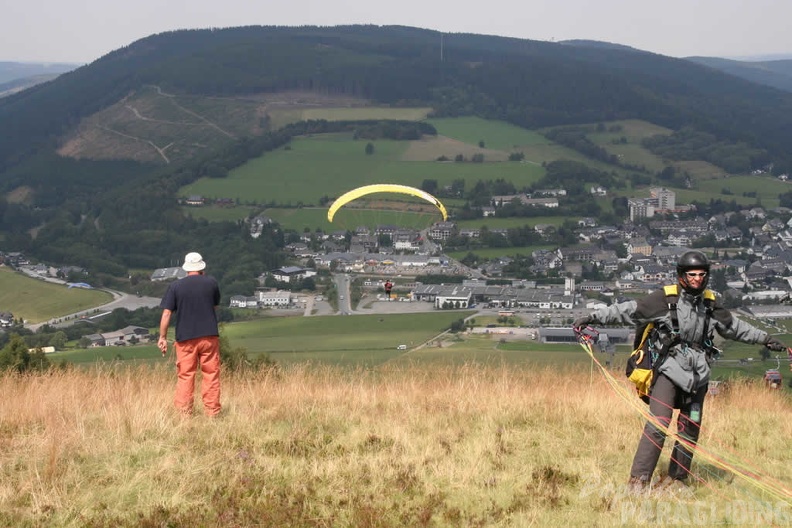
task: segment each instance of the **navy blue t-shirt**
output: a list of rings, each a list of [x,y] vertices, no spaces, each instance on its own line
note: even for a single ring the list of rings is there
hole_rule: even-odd
[[[174,312],[176,329],[176,342],[202,337],[219,335],[217,319],[215,307],[219,304],[220,298],[219,286],[213,277],[204,275],[189,275],[171,284],[161,302],[160,307]]]

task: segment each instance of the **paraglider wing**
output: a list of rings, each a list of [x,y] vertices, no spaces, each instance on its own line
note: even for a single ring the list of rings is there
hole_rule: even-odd
[[[338,210],[346,204],[358,198],[369,194],[378,193],[400,193],[415,196],[424,200],[437,207],[442,216],[443,220],[447,220],[447,212],[443,204],[434,196],[420,189],[408,186],[396,184],[374,184],[357,188],[347,192],[335,200],[331,205],[328,211],[327,217],[329,222],[332,222],[335,214]]]

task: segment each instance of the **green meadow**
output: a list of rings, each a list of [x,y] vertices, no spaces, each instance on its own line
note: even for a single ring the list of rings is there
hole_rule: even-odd
[[[223,325],[222,331],[232,346],[244,348],[252,359],[264,353],[280,364],[310,363],[340,366],[370,366],[391,362],[460,364],[473,361],[490,364],[535,362],[543,364],[587,361],[587,356],[578,345],[548,345],[533,341],[502,343],[499,336],[465,335],[445,334],[445,330],[455,321],[471,315],[472,311],[436,311],[414,314],[381,314],[348,316],[274,317]],[[172,353],[164,360],[154,344],[122,347],[100,347],[59,352],[47,356],[56,362],[61,360],[84,365],[100,362],[118,362],[132,365],[173,361]],[[396,349],[401,344],[407,345],[407,350]]]
[[[612,154],[618,155],[622,163],[642,167],[653,172],[658,172],[663,170],[668,163],[664,160],[641,146],[641,140],[657,135],[667,135],[671,133],[670,129],[654,125],[644,121],[634,120],[613,121],[606,124],[606,131],[587,134],[590,140]],[[607,131],[613,127],[622,127],[617,131]]]
[[[437,129],[438,134],[473,145],[479,145],[479,142],[484,142],[484,146],[489,149],[501,150],[509,152],[518,151],[527,146],[538,146],[551,145],[552,143],[539,133],[531,130],[526,129],[501,121],[488,120],[476,117],[461,117],[457,118],[435,118],[427,119],[426,122],[432,124]]]
[[[267,353],[277,362],[314,361],[336,364],[378,364],[404,353],[396,348],[404,343],[409,349],[432,340],[450,326],[452,322],[472,314],[464,311],[438,311],[415,314],[396,314],[337,316],[322,316],[302,318],[274,318],[227,325],[224,331],[234,346],[245,347],[253,357],[260,353]]]
[[[181,207],[182,212],[185,216],[199,219],[203,219],[212,222],[232,221],[233,222],[247,218],[255,209],[251,207],[241,206],[222,206],[207,205],[199,207],[189,206],[185,206]]]
[[[311,207],[304,208],[267,208],[263,214],[278,222],[283,228],[301,231],[306,227],[312,230],[319,229],[331,232],[337,230],[351,230],[359,226],[394,225],[401,227],[422,229],[437,221],[442,220],[439,211],[436,214],[394,210],[358,209],[339,212],[331,223],[327,218],[327,208]]]
[[[436,157],[423,151],[423,161],[415,161],[407,153],[412,142],[374,141],[374,153],[367,156],[364,151],[367,141],[353,139],[351,134],[337,134],[295,138],[287,147],[261,156],[232,171],[223,179],[201,179],[181,189],[181,195],[199,194],[209,198],[231,198],[244,205],[230,208],[184,208],[185,214],[211,221],[238,220],[247,216],[256,204],[270,204],[265,213],[290,229],[345,229],[354,223],[369,225],[380,223],[420,227],[428,223],[427,219],[387,210],[375,213],[356,213],[359,218],[337,226],[327,223],[324,207],[317,206],[322,199],[330,199],[358,186],[376,183],[397,183],[420,187],[426,179],[436,180],[441,187],[463,178],[468,189],[478,181],[502,179],[512,182],[518,188],[529,186],[544,175],[543,163],[561,159],[582,161],[594,168],[627,175],[630,171],[590,159],[575,151],[550,142],[538,131],[528,130],[503,122],[471,117],[426,119],[438,129],[439,136],[452,139],[476,149],[481,141],[489,151],[508,153],[517,151],[525,153],[526,162],[505,162],[463,163],[427,161]],[[767,207],[778,206],[778,195],[790,191],[790,184],[765,176],[729,176],[713,165],[702,161],[674,162],[678,168],[691,174],[695,183],[692,189],[677,189],[677,203],[707,202],[714,198],[750,205],[758,202]],[[624,163],[645,167],[650,173],[662,170],[669,162],[654,155],[639,144],[643,139],[659,134],[668,134],[669,130],[643,121],[626,120],[605,123],[606,131],[587,134],[590,139],[610,152],[619,155]],[[405,119],[423,119],[426,109],[316,109],[316,118],[336,119],[386,118],[390,115]],[[506,228],[539,223],[558,224],[564,220],[559,217],[546,217],[541,219],[493,219],[461,221],[460,227]],[[599,203],[606,212],[612,209],[611,200],[618,196],[644,196],[649,192],[644,189],[634,190],[628,188],[613,191]],[[422,147],[437,150],[436,155],[447,154],[448,146],[439,141],[436,146]],[[460,201],[448,199],[446,205],[451,213]],[[614,124],[622,128],[617,131],[608,131]],[[384,114],[366,114],[375,110]]]
[[[714,179],[699,181],[698,188],[702,193],[728,201],[733,199],[739,203],[756,203],[757,199],[766,207],[778,206],[778,195],[792,191],[792,183],[782,181],[768,175],[745,175],[743,176],[731,176],[727,178]],[[744,197],[743,194],[757,193],[755,197]],[[722,194],[724,189],[733,194]]]
[[[457,223],[460,228],[480,228],[485,226],[489,229],[493,229],[514,228],[526,226],[534,226],[542,224],[547,224],[556,226],[560,226],[567,220],[577,221],[580,217],[558,216],[540,216],[536,217],[509,217],[503,218],[489,217],[458,221]]]
[[[264,353],[280,365],[305,364],[367,368],[387,363],[392,364],[460,365],[470,363],[493,365],[529,364],[544,367],[591,369],[591,361],[580,346],[573,344],[546,344],[535,340],[513,339],[497,334],[453,334],[445,332],[453,322],[475,315],[474,311],[460,310],[397,314],[378,314],[345,316],[271,317],[223,325],[221,331],[232,347],[244,348],[251,360]],[[792,377],[786,357],[761,360],[760,345],[724,341],[719,345],[723,351],[722,360],[715,364],[712,375],[716,379],[728,379],[735,376],[760,380],[767,369],[775,368],[780,362],[785,388]],[[61,351],[47,356],[55,363],[62,361],[84,366],[106,363],[130,366],[173,362],[173,351],[164,359],[154,344],[121,347],[101,347]],[[792,343],[791,321],[780,321],[775,328],[766,327],[762,322],[747,318],[747,322],[773,333],[786,343]],[[618,346],[613,369],[619,372],[630,352],[629,347]],[[477,316],[472,319],[477,326],[496,322],[492,317]],[[538,248],[517,248],[525,255]],[[0,268],[0,280],[9,273]],[[406,345],[407,350],[398,350],[398,345]]]
[[[457,366],[471,364],[498,366],[507,365],[554,369],[561,372],[567,369],[598,375],[589,356],[576,344],[546,344],[538,341],[518,339],[512,340],[498,334],[452,334],[444,332],[452,322],[472,315],[472,311],[438,311],[425,313],[340,316],[294,317],[274,317],[224,325],[222,331],[232,347],[243,347],[251,360],[264,353],[281,366],[305,364],[355,368],[370,368],[387,364],[395,366]],[[786,358],[761,360],[761,346],[725,341],[723,345],[723,358],[713,366],[713,379],[749,378],[759,383],[767,369],[776,368],[779,363],[786,391],[792,376]],[[64,351],[47,355],[55,363],[63,361],[85,367],[111,363],[126,367],[173,363],[173,350],[164,359],[154,344],[122,347],[102,347]],[[629,347],[618,346],[611,369],[619,375],[630,352]],[[480,326],[493,321],[485,317],[476,317],[476,324]],[[792,344],[792,334],[782,333],[779,338]],[[609,357],[598,353],[598,360],[604,364]],[[408,347],[405,351],[396,348],[403,344]]]
[[[397,183],[420,187],[427,178],[437,180],[440,186],[451,184],[454,180],[463,179],[469,187],[481,180],[507,179],[519,187],[530,185],[544,175],[544,169],[537,163],[490,162],[480,163],[464,163],[405,160],[405,153],[411,143],[385,140],[373,141],[374,153],[367,156],[364,151],[367,141],[355,141],[349,133],[296,138],[288,147],[261,156],[230,172],[226,179],[201,179],[181,189],[180,194],[184,196],[196,194],[211,198],[231,198],[245,205],[231,208],[183,208],[186,214],[213,221],[242,219],[252,210],[248,204],[317,205],[322,197],[335,197],[358,186],[376,183]],[[487,148],[512,150],[513,145],[541,146],[549,144],[540,134],[504,123],[473,118],[430,120],[442,135],[477,145],[479,140],[485,141]],[[283,208],[275,206],[265,212],[288,228],[332,228],[319,210]],[[337,119],[370,118],[364,109],[345,109]],[[406,220],[385,211],[383,224]],[[414,114],[422,116],[425,109],[413,109]],[[329,111],[324,108],[324,114],[326,119]]]
[[[453,365],[478,364],[495,366],[506,365],[516,366],[529,364],[539,368],[552,367],[560,369],[569,367],[584,371],[590,367],[590,358],[579,345],[547,344],[526,340],[501,342],[501,337],[494,334],[490,335],[472,334],[461,337],[452,337],[447,341],[406,353],[393,360],[397,364],[415,363],[420,364]]]
[[[67,315],[103,304],[112,300],[112,296],[104,291],[79,288],[69,288],[65,285],[56,284],[33,278],[5,267],[0,267],[0,310],[10,312],[17,318],[21,318],[32,323],[42,322],[56,317]]]
[[[535,251],[542,249],[547,249],[552,250],[558,246],[544,245],[537,245],[535,246],[527,246],[496,248],[478,248],[465,250],[446,252],[447,255],[458,260],[464,258],[468,253],[472,253],[482,259],[491,259],[504,256],[513,257],[518,255],[529,256]]]
[[[504,178],[519,186],[528,185],[542,176],[544,171],[541,167],[531,164],[502,162],[498,163],[464,163],[421,161],[405,161],[400,159],[410,143],[384,140],[371,142],[374,146],[374,154],[365,155],[366,141],[355,141],[349,133],[295,139],[287,148],[267,153],[230,172],[228,177],[220,179],[203,178],[181,189],[180,194],[184,196],[196,194],[211,198],[232,198],[243,204],[262,204],[271,203],[282,205],[317,204],[322,197],[335,197],[359,186],[377,183],[396,183],[419,187],[427,179],[437,180],[440,186],[449,185],[456,179],[463,179],[471,186],[477,181]]]

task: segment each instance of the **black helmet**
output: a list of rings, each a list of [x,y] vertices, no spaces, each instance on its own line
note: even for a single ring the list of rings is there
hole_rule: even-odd
[[[680,258],[677,264],[677,275],[679,284],[687,292],[694,295],[697,295],[703,292],[707,285],[709,280],[710,262],[706,255],[700,251],[692,250],[684,253]],[[692,270],[702,270],[707,273],[699,288],[692,288],[685,273]]]

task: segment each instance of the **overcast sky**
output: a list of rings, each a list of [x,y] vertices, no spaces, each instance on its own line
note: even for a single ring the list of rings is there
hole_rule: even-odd
[[[792,32],[789,28],[792,12],[792,2],[781,0],[492,0],[462,2],[455,0],[145,0],[0,0],[0,61],[90,62],[112,51],[149,35],[169,30],[252,25],[332,25],[365,23],[383,25],[397,24],[444,31],[496,35],[539,40],[589,39],[616,43],[675,57],[698,55],[734,58],[773,54],[792,55]]]

